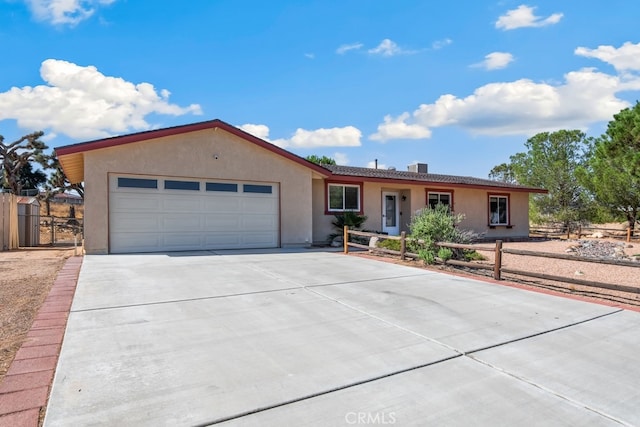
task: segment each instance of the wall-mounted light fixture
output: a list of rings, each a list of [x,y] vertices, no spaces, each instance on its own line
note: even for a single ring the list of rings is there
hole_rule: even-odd
[[[407,197],[407,196],[403,194],[401,197],[402,201],[406,201]]]

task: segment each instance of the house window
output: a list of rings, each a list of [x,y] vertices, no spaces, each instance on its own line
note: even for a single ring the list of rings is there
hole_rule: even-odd
[[[493,226],[500,225],[509,225],[509,197],[500,195],[489,195],[489,225]]]
[[[186,181],[168,180],[164,180],[164,188],[172,190],[189,190],[200,191],[200,183],[196,181]]]
[[[243,187],[243,192],[246,193],[254,193],[271,194],[272,192],[272,186],[268,185],[260,185],[248,184],[244,184]]]
[[[227,192],[237,192],[238,190],[238,185],[233,183],[219,183],[207,182],[206,185],[206,191]]]
[[[427,204],[431,209],[435,208],[438,204],[442,204],[448,206],[449,210],[452,210],[453,198],[451,192],[445,192],[427,191]]]
[[[157,189],[157,180],[155,179],[128,178],[123,177],[118,177],[118,188],[136,188],[153,189]]]
[[[358,185],[336,184],[328,184],[328,211],[332,212],[345,211],[360,211],[360,199],[361,187]]]

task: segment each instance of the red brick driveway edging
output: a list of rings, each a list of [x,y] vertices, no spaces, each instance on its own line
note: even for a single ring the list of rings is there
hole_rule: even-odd
[[[69,258],[59,272],[49,293],[39,310],[23,344],[16,355],[0,385],[0,427],[38,427],[40,412],[45,410],[64,335],[70,309],[74,295],[83,257],[77,256]]]

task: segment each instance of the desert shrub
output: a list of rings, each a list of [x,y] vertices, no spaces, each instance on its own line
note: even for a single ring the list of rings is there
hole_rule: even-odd
[[[391,250],[400,251],[401,247],[401,242],[400,240],[390,239],[386,239],[379,241],[377,245],[378,247]]]
[[[450,248],[444,247],[440,247],[437,253],[438,258],[439,258],[444,262],[445,262],[453,257],[453,252]]]
[[[487,258],[478,252],[474,250],[464,250],[463,253],[463,259],[466,261],[479,261],[486,260]]]
[[[476,236],[473,232],[459,229],[457,225],[464,219],[464,215],[451,213],[448,206],[443,204],[437,204],[435,208],[427,207],[417,212],[413,218],[410,225],[411,235],[413,239],[409,241],[409,247],[411,251],[419,254],[421,258],[426,261],[434,259],[439,252],[436,242],[460,243],[464,244],[472,242]],[[448,258],[463,259],[463,250],[446,248],[450,253]],[[444,251],[443,254],[448,255],[448,252]],[[444,258],[438,255],[439,258]]]
[[[433,251],[425,249],[422,249],[418,251],[419,258],[423,260],[425,264],[431,265],[435,263],[435,255]]]

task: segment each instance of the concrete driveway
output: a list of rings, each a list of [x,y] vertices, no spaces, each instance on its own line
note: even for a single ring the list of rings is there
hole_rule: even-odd
[[[240,426],[435,425],[485,426],[542,425],[640,425],[640,313],[336,253],[306,250],[302,251],[206,252],[163,254],[85,256],[46,415],[46,426],[111,425],[236,425]]]

